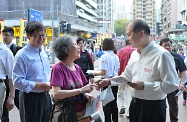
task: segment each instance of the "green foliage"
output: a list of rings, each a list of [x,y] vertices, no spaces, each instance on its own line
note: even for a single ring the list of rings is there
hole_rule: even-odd
[[[119,36],[123,35],[126,36],[126,25],[128,21],[129,23],[129,20],[125,19],[121,20],[115,20],[114,28],[115,30],[116,35]]]

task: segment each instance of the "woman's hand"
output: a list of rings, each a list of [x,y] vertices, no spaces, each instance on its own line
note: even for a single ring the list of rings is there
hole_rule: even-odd
[[[92,102],[94,98],[90,93],[85,93],[85,95],[87,99],[90,103],[92,106]]]
[[[94,84],[89,84],[85,86],[84,85],[81,89],[80,87],[80,92],[83,93],[89,93],[93,91],[94,87],[96,87],[96,85]]]

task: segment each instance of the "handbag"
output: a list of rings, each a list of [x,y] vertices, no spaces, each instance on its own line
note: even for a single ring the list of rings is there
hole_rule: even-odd
[[[64,100],[53,100],[54,102],[52,109],[52,113],[50,118],[50,122],[78,122],[76,114],[72,106],[71,102],[68,102],[63,99]]]
[[[109,87],[107,88],[100,93],[99,96],[100,100],[102,101],[103,105],[104,106],[115,99],[115,98],[112,91],[111,86],[107,86]]]
[[[50,122],[78,122],[78,119],[76,114],[78,114],[74,111],[73,104],[76,102],[82,102],[86,104],[87,100],[86,98],[85,100],[85,95],[83,94],[79,94],[81,95],[77,95],[73,97],[67,98],[60,100],[54,100],[53,98],[54,105],[53,103],[52,111],[50,119]]]

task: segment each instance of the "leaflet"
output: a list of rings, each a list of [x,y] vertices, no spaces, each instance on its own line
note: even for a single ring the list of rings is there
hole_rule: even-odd
[[[91,75],[95,73],[96,73],[100,72],[96,70],[87,70],[86,74],[87,73]]]
[[[124,78],[121,76],[116,76],[112,78],[110,78],[111,82],[111,85],[116,84],[126,84],[130,81],[128,81]]]

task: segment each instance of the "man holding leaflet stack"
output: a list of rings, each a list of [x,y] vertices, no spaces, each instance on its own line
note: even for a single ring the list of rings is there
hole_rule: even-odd
[[[150,37],[150,29],[148,25],[144,20],[140,19],[133,19],[129,24],[126,31],[132,47],[137,48],[132,54],[130,58],[129,62],[124,72],[118,78],[114,78],[104,79],[95,81],[99,88],[109,85],[121,85],[117,82],[122,82],[126,83],[133,88],[132,93],[133,98],[132,99],[129,111],[130,122],[166,122],[166,97],[168,93],[175,91],[178,87],[179,83],[177,74],[175,68],[174,64],[174,60],[171,54],[163,48],[158,45],[154,42],[150,40],[149,35]]]

